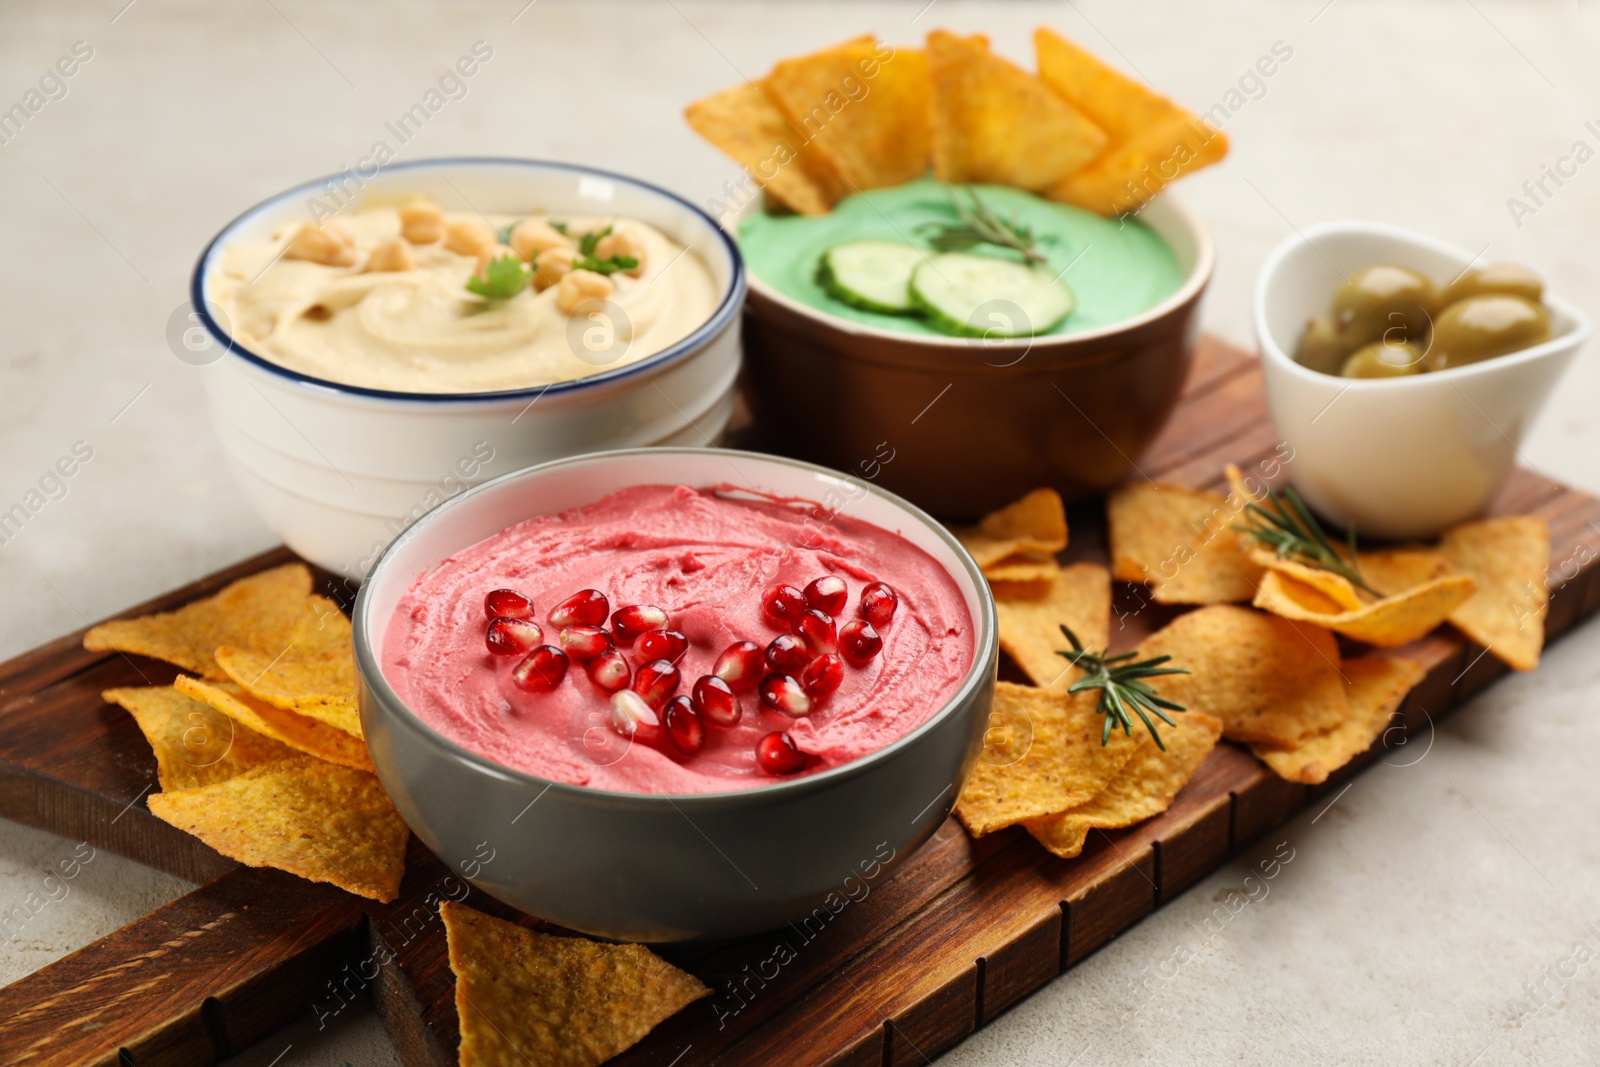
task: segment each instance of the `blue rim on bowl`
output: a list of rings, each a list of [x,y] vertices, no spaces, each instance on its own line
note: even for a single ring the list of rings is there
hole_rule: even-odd
[[[230,221],[205,247],[196,264],[190,283],[190,305],[209,334],[228,351],[267,371],[309,387],[377,399],[434,403],[512,400],[572,391],[609,383],[671,363],[695,351],[726,326],[742,307],[747,286],[747,273],[736,242],[709,214],[678,194],[636,178],[588,166],[557,161],[487,156],[483,157],[448,157],[410,161],[382,167],[384,173],[452,166],[495,165],[568,172],[623,183],[672,201],[700,217],[722,242],[732,266],[730,282],[719,305],[704,322],[685,338],[635,363],[569,381],[510,390],[454,393],[405,392],[352,385],[308,375],[282,366],[250,350],[230,336],[214,318],[204,294],[213,256],[240,227],[289,199],[321,188],[340,175],[330,175],[307,181],[262,200]]]
[[[870,490],[934,531],[956,555],[976,593],[982,619],[975,619],[973,662],[959,689],[920,725],[886,745],[848,763],[798,778],[742,789],[707,793],[661,794],[599,789],[548,779],[511,768],[457,744],[421,720],[391,687],[370,639],[368,616],[372,583],[390,556],[411,541],[420,529],[477,496],[496,491],[501,484],[533,474],[575,464],[636,455],[658,457],[663,451],[711,454],[786,465],[843,482],[846,477],[828,468],[781,456],[737,450],[659,447],[620,449],[566,458],[508,473],[472,488],[439,506],[389,544],[362,585],[352,612],[352,641],[359,674],[381,702],[404,713],[394,720],[459,762],[491,775],[536,787],[602,798],[618,803],[713,805],[751,800],[755,795],[776,798],[812,792],[866,772],[877,762],[910,745],[967,702],[975,690],[986,684],[987,664],[998,660],[998,623],[992,595],[977,563],[944,525],[905,499],[874,486]]]

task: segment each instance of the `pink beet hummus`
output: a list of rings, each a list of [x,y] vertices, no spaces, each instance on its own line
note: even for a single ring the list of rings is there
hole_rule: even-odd
[[[963,595],[942,565],[895,533],[844,515],[812,519],[816,507],[753,498],[724,487],[703,490],[659,485],[629,488],[563,514],[533,518],[463,550],[420,577],[401,599],[382,648],[383,672],[402,700],[427,724],[456,743],[510,768],[562,782],[615,791],[682,794],[736,790],[782,781],[756,767],[755,744],[767,733],[785,729],[811,758],[805,774],[844,764],[884,747],[926,721],[956,693],[974,660],[973,626]],[[730,729],[707,725],[705,747],[693,757],[626,741],[609,728],[609,698],[576,661],[555,691],[526,693],[510,681],[517,659],[491,656],[484,646],[484,595],[495,588],[514,588],[531,597],[546,643],[559,643],[546,617],[553,606],[582,588],[600,589],[614,610],[630,603],[659,605],[690,642],[678,692],[686,694],[730,643],[749,639],[764,648],[781,631],[761,612],[761,593],[778,581],[800,587],[828,573],[844,578],[850,595],[837,623],[855,619],[861,586],[884,580],[899,594],[898,610],[881,632],[884,650],[864,667],[845,663],[843,683],[806,718],[792,719],[764,707],[754,689],[738,693],[744,718]]]

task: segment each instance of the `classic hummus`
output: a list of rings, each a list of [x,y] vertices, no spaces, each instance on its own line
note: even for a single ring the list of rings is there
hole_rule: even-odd
[[[975,657],[973,626],[963,595],[943,567],[897,534],[841,514],[819,523],[797,508],[731,491],[654,485],[625,489],[579,509],[525,521],[459,552],[416,580],[394,611],[381,652],[382,672],[408,707],[443,736],[502,765],[552,780],[607,790],[658,793],[702,793],[749,788],[781,781],[757,768],[756,745],[768,733],[786,730],[809,759],[807,773],[844,764],[874,752],[911,731],[940,709],[958,690]],[[864,665],[846,664],[841,684],[805,718],[790,718],[763,705],[754,689],[738,693],[743,718],[732,727],[707,726],[704,747],[692,756],[626,740],[608,725],[608,696],[576,662],[552,691],[529,693],[512,683],[516,659],[492,656],[485,651],[485,594],[497,588],[514,588],[528,595],[546,642],[557,641],[548,612],[577,590],[604,591],[612,609],[631,604],[659,605],[690,644],[679,664],[685,694],[732,642],[750,641],[764,647],[783,631],[762,613],[762,591],[779,582],[802,588],[824,574],[844,579],[850,599],[838,622],[854,619],[861,588],[873,581],[887,582],[900,600],[892,620],[881,628],[882,651]]]
[[[717,306],[719,292],[703,260],[652,226],[633,220],[560,215],[492,216],[445,212],[426,204],[434,216],[431,226],[402,225],[403,208],[374,206],[324,223],[288,226],[267,242],[229,245],[211,282],[212,299],[225,314],[234,338],[247,349],[286,368],[338,383],[406,392],[445,393],[511,390],[577,379],[638,361],[679,341],[705,322]],[[585,235],[618,234],[637,263],[630,271],[602,265],[609,273],[581,272],[591,289],[560,284],[560,276],[582,267],[579,249]],[[516,253],[528,282],[507,298],[491,298],[469,290],[466,283],[495,255]],[[537,244],[518,239],[518,226],[537,228],[559,249],[541,261]]]

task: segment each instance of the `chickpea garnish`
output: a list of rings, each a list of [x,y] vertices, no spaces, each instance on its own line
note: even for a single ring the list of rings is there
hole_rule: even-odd
[[[536,289],[541,291],[559,283],[571,270],[577,256],[576,250],[569,246],[558,246],[539,252],[534,262],[534,284]]]
[[[286,258],[303,260],[336,267],[348,267],[354,265],[358,258],[353,235],[335,223],[330,222],[319,226],[308,223],[302,224],[290,239],[286,253]]]
[[[415,263],[409,244],[399,238],[389,238],[377,246],[371,253],[364,268],[364,272],[403,272],[415,269]]]
[[[636,266],[621,271],[636,278],[642,274],[646,264],[647,254],[644,242],[629,227],[612,232],[599,239],[595,246],[594,257],[602,262],[615,256],[630,257],[636,262]]]
[[[449,250],[464,255],[477,256],[486,249],[494,247],[499,244],[499,238],[494,228],[480,218],[464,218],[445,222],[444,246]]]
[[[558,231],[545,220],[527,219],[517,224],[513,229],[510,236],[510,244],[524,259],[531,262],[543,251],[554,248],[572,247],[573,243],[569,238]]]
[[[572,315],[578,312],[582,306],[590,301],[602,301],[608,299],[616,289],[611,280],[604,275],[586,270],[572,270],[564,275],[558,284],[556,302],[558,307],[564,314]]]
[[[419,200],[402,205],[399,210],[402,236],[411,244],[430,244],[439,241],[445,234],[445,223],[441,209],[431,201]]]

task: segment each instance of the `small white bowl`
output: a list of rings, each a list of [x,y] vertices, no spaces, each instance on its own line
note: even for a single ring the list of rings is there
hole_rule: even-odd
[[[1372,264],[1391,263],[1415,269],[1442,285],[1456,278],[1474,260],[1470,252],[1401,228],[1376,223],[1343,221],[1318,224],[1283,242],[1268,256],[1256,286],[1254,315],[1270,412],[1278,434],[1293,452],[1287,467],[1291,481],[1309,505],[1339,525],[1353,524],[1361,534],[1390,539],[1427,538],[1485,511],[1507,478],[1523,438],[1556,383],[1591,331],[1590,318],[1547,292],[1544,303],[1552,319],[1552,339],[1522,351],[1459,368],[1394,379],[1347,379],[1315,372],[1295,362],[1291,354],[1308,319],[1325,314],[1343,275]]]
[[[747,280],[738,249],[708,214],[670,192],[631,178],[570,164],[516,159],[434,159],[387,166],[362,182],[357,197],[383,201],[423,193],[446,209],[512,214],[530,210],[628,216],[650,224],[701,256],[719,289],[719,302],[707,321],[680,342],[644,359],[577,380],[517,390],[480,393],[405,393],[333,383],[282,367],[234,342],[220,321],[209,293],[214,264],[229,243],[267,240],[281,225],[308,219],[307,199],[326,196],[329,184],[355,185],[352,175],[316,180],[273,197],[234,220],[206,247],[194,271],[191,298],[196,314],[223,351],[203,374],[212,422],[235,477],[263,519],[297,554],[352,581],[363,580],[387,544],[436,505],[485,480],[526,466],[594,451],[650,445],[704,445],[719,440],[731,413],[740,358],[740,316]]]

